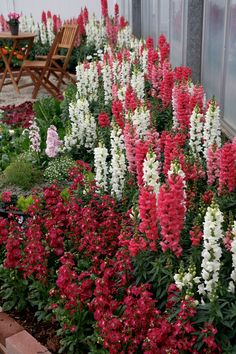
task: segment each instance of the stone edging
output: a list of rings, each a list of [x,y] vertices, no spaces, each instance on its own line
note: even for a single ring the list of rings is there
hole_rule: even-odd
[[[4,312],[0,312],[0,354],[52,354],[47,348],[42,345],[21,326],[17,322]]]

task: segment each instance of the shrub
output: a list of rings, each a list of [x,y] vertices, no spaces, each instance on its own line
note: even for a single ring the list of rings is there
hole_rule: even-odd
[[[7,183],[15,185],[27,190],[31,188],[39,179],[41,174],[39,170],[29,161],[26,159],[25,155],[20,155],[15,161],[11,162],[9,166],[4,170],[5,183]]]

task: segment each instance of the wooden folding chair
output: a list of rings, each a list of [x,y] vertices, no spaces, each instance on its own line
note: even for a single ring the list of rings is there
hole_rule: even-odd
[[[61,39],[55,48],[52,58],[50,73],[54,75],[57,79],[57,88],[60,89],[61,84],[64,83],[63,78],[65,77],[70,80],[74,83],[77,81],[67,72],[67,69],[71,54],[74,47],[75,42],[78,35],[79,25],[75,24],[66,24],[62,27],[63,31],[63,34]],[[45,56],[38,56],[35,58],[45,60]]]
[[[49,79],[51,69],[52,67],[52,58],[59,43],[60,43],[63,36],[64,29],[62,28],[56,35],[54,39],[53,43],[48,54],[45,58],[45,60],[37,60],[31,61],[27,60],[22,62],[22,71],[26,71],[30,76],[34,85],[34,89],[32,94],[32,98],[36,98],[40,88],[43,86],[49,93],[55,97],[57,97],[60,93],[59,88]],[[20,87],[20,88],[32,85],[33,84],[27,84]]]

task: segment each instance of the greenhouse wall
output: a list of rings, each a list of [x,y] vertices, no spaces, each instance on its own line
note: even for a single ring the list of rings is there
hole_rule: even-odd
[[[140,3],[140,36],[146,38],[149,36],[153,37],[156,43],[160,34],[165,34],[170,44],[171,52],[171,61],[174,66],[185,65],[190,66],[193,72],[193,78],[195,82],[202,82],[206,91],[208,99],[214,95],[220,104],[223,127],[228,136],[232,137],[236,135],[236,117],[235,113],[236,91],[236,0],[133,0],[133,2],[129,1],[121,1],[121,12],[123,11],[128,19],[133,25],[139,21],[136,15],[132,20],[132,5]]]

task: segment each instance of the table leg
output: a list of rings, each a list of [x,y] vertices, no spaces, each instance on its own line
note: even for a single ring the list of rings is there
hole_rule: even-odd
[[[0,91],[1,91],[4,84],[5,78],[6,80],[7,73],[8,73],[15,89],[17,93],[21,93],[20,92],[11,70],[10,65],[14,51],[15,51],[17,42],[18,41],[14,40],[13,45],[13,46],[12,50],[8,59],[6,57],[3,53],[1,49],[0,47],[0,49],[2,58],[5,64],[5,68],[2,79],[0,82]]]
[[[29,40],[29,43],[24,55],[23,61],[27,59],[29,55],[31,49],[33,45],[34,39],[35,38],[33,38]],[[15,80],[18,85],[20,79],[22,75],[23,70],[23,66],[22,65],[17,76],[16,80]]]

